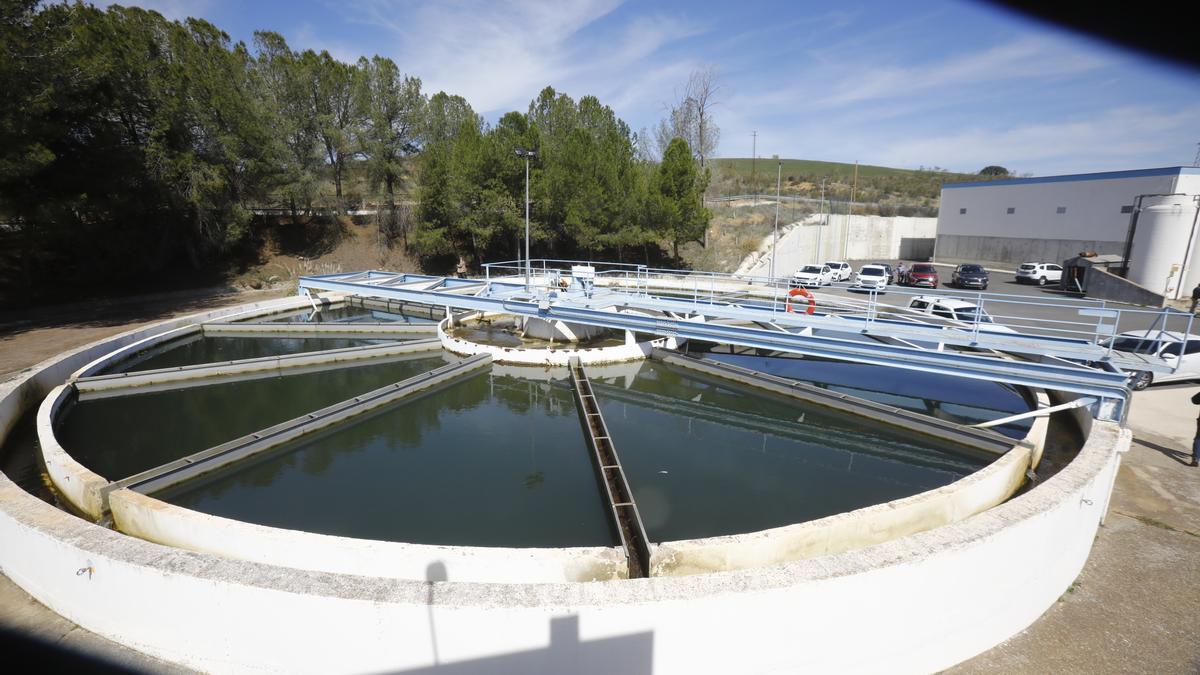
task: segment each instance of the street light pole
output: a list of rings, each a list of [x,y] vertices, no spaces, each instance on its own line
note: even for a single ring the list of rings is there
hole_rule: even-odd
[[[516,149],[516,155],[525,158],[525,272],[525,289],[528,293],[530,285],[530,245],[529,241],[530,231],[530,211],[529,188],[529,159],[536,156],[536,152],[532,150]]]
[[[777,193],[774,228],[772,251],[770,266],[770,273],[771,283],[774,284],[775,272],[775,264],[777,253],[780,200],[781,173],[782,161],[779,161],[777,171]]]
[[[818,264],[820,264],[820,260],[822,256],[823,235],[823,231],[825,214],[824,210],[825,192],[825,178],[823,178],[821,185],[821,195],[819,205],[820,212],[817,225],[818,239]]]

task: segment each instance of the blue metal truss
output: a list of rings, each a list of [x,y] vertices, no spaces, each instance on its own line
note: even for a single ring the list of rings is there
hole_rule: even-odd
[[[506,313],[692,340],[720,343],[1040,388],[1071,392],[1098,398],[1092,413],[1103,419],[1123,420],[1128,396],[1127,375],[1114,368],[1099,369],[1071,363],[1061,358],[1084,358],[1104,352],[1094,344],[1064,345],[1065,340],[1028,335],[994,334],[899,322],[780,312],[769,307],[657,296],[600,289],[595,292],[528,290],[520,282],[494,280],[480,286],[478,295],[450,291],[467,280],[372,271],[361,273],[301,277],[299,290],[326,291],[468,310]],[[839,332],[952,344],[1038,355],[1034,360],[1020,360],[952,350],[945,351],[792,332],[807,327]],[[712,319],[728,319],[774,326],[770,328],[714,323]],[[1043,363],[1041,356],[1061,357]]]

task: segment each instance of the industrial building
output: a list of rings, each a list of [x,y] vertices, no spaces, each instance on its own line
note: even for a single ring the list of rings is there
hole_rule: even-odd
[[[1169,300],[1187,296],[1200,279],[1200,245],[1197,241],[1197,216],[1200,211],[1200,167],[1167,167],[1149,169],[947,184],[942,187],[935,259],[946,262],[978,262],[1009,266],[1032,260],[1060,263],[1085,251],[1123,256],[1126,279]]]

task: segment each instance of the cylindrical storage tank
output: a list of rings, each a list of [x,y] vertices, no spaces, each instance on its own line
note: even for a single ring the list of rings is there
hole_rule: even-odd
[[[1191,270],[1196,268],[1187,257],[1198,247],[1192,234],[1196,219],[1196,203],[1193,195],[1149,196],[1144,198],[1137,218],[1130,258],[1128,279],[1154,292],[1161,293],[1168,299],[1177,299],[1191,292],[1187,283],[1195,284]]]

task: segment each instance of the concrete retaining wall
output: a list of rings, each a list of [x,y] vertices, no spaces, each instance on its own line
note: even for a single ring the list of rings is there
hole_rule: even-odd
[[[1124,242],[1076,239],[1050,239],[973,235],[962,235],[938,233],[934,257],[937,261],[949,264],[966,263],[979,263],[991,266],[1012,267],[1024,262],[1050,262],[1058,264],[1085,251],[1095,251],[1101,254],[1122,254]]]
[[[1126,279],[1113,274],[1106,270],[1094,267],[1085,268],[1085,274],[1083,282],[1087,297],[1099,299],[1112,300],[1121,302],[1158,308],[1164,306],[1165,300],[1164,295],[1155,292]]]
[[[777,277],[791,276],[802,265],[837,260],[865,260],[894,261],[920,252],[936,235],[937,218],[886,217],[876,216],[848,216],[836,214],[827,216],[827,224],[819,225],[819,217],[814,215],[786,228],[781,227],[775,271]],[[757,252],[750,254],[739,266],[737,274],[766,276],[770,268],[770,248],[773,236],[767,235]]]
[[[607,673],[612,672],[933,672],[968,658],[1023,630],[1055,602],[1081,571],[1092,545],[1128,433],[1110,423],[1096,422],[1076,459],[1050,479],[1003,504],[962,521],[860,550],[755,569],[677,577],[585,583],[498,584],[456,582],[444,565],[429,564],[424,582],[299,570],[168,548],[96,526],[34,498],[0,474],[0,567],[17,584],[53,610],[86,629],[166,660],[208,671],[345,672],[445,668],[474,671]],[[22,412],[88,358],[91,345],[0,385],[0,427],[8,431]]]

